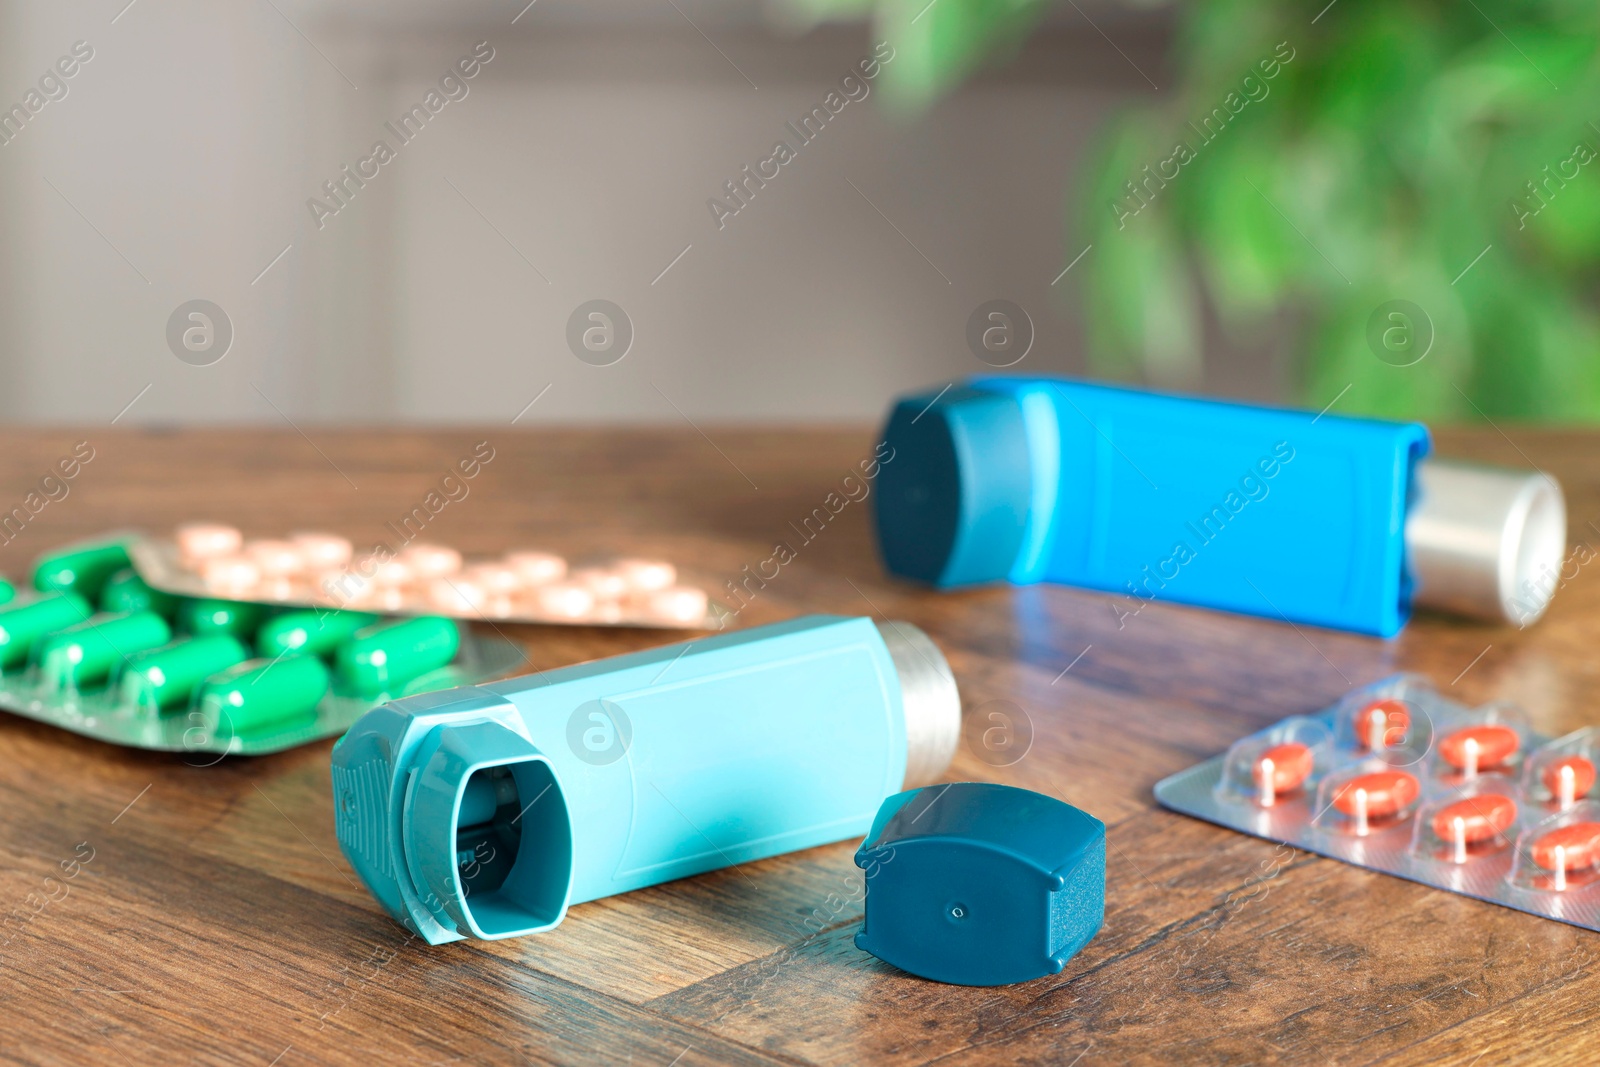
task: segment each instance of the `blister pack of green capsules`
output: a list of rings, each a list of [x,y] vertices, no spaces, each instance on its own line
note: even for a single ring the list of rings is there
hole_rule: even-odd
[[[39,559],[32,574],[33,592],[21,592],[0,578],[0,708],[107,742],[155,750],[229,754],[266,754],[342,733],[366,711],[389,699],[489,680],[508,673],[525,659],[519,647],[504,637],[475,635],[454,619],[435,616],[392,617],[317,608],[284,610],[253,602],[180,597],[151,588],[131,566],[124,537],[112,537],[67,547]]]

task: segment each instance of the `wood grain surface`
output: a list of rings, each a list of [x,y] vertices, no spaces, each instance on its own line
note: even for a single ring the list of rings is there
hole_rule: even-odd
[[[23,1063],[303,1065],[312,1063],[927,1064],[1592,1063],[1600,1059],[1600,936],[1255,840],[1156,808],[1151,785],[1283,715],[1312,710],[1396,669],[1422,670],[1462,700],[1517,700],[1549,734],[1596,722],[1600,581],[1584,567],[1570,574],[1547,619],[1524,631],[1424,616],[1393,642],[1154,603],[1120,627],[1106,596],[1050,586],[937,595],[885,579],[871,549],[869,502],[851,503],[803,546],[792,531],[872,448],[869,428],[792,432],[723,428],[643,431],[128,431],[93,428],[0,432],[0,512],[20,504],[59,458],[87,439],[96,453],[70,485],[0,549],[0,572],[23,577],[38,552],[118,526],[160,530],[185,519],[222,519],[258,536],[314,526],[373,544],[482,439],[496,457],[431,523],[428,536],[474,553],[538,545],[574,556],[619,551],[670,558],[718,589],[789,541],[798,554],[739,614],[750,625],[808,612],[884,615],[917,623],[947,652],[969,711],[1002,700],[1023,710],[1034,734],[1025,756],[1000,768],[963,745],[948,778],[1004,782],[1054,794],[1103,818],[1110,830],[1105,928],[1058,976],[994,990],[944,986],[911,978],[854,949],[860,877],[847,842],[579,906],[548,936],[429,947],[407,937],[363,890],[335,844],[326,741],[284,754],[198,767],[181,757],[115,748],[0,713],[0,911],[0,1060]],[[1600,435],[1507,428],[1441,433],[1442,454],[1545,467],[1566,485],[1573,540],[1600,544]],[[541,670],[679,639],[666,631],[506,626]]]

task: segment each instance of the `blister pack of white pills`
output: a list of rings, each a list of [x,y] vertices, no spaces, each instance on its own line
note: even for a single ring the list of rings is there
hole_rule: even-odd
[[[1534,733],[1520,709],[1502,702],[1472,708],[1442,696],[1425,677],[1403,673],[1366,687],[1316,715],[1289,717],[1234,744],[1225,754],[1168,777],[1154,787],[1157,800],[1171,810],[1352,864],[1585,928],[1600,930],[1600,804],[1595,787],[1600,758],[1600,728],[1588,727],[1552,740]]]
[[[385,546],[362,552],[344,537],[324,532],[295,532],[280,538],[246,540],[237,528],[217,523],[192,523],[178,527],[170,537],[138,537],[127,548],[139,575],[151,586],[173,594],[290,605],[517,622],[719,629],[706,589],[680,583],[678,570],[671,562],[649,559],[611,559],[573,568],[563,556],[534,549],[511,551],[496,559],[468,560],[452,546],[412,542],[395,551]]]

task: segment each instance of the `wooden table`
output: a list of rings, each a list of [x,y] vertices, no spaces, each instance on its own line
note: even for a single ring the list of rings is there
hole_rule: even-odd
[[[1058,976],[995,990],[953,987],[913,979],[854,949],[859,878],[848,842],[579,906],[548,936],[432,947],[408,939],[357,882],[334,841],[327,743],[201,769],[178,757],[120,749],[0,714],[0,905],[27,910],[64,859],[94,857],[0,949],[0,1059],[34,1063],[324,1063],[941,1064],[1593,1062],[1600,989],[1596,934],[1274,846],[1157,809],[1151,785],[1285,714],[1320,708],[1355,686],[1402,668],[1423,670],[1463,699],[1515,698],[1548,733],[1593,722],[1600,583],[1584,569],[1559,594],[1549,617],[1526,632],[1423,617],[1394,643],[1155,603],[1121,629],[1105,597],[1056,587],[936,595],[884,579],[870,546],[868,505],[850,503],[743,612],[751,624],[808,612],[883,613],[921,625],[948,653],[968,709],[999,699],[1021,706],[1034,724],[1033,748],[1014,766],[994,768],[963,747],[949,775],[1050,791],[1104,819],[1111,843],[1105,928]],[[106,529],[215,517],[260,535],[314,525],[372,543],[483,439],[496,457],[429,529],[439,539],[485,554],[524,543],[570,553],[621,550],[682,560],[718,585],[765,558],[871,448],[871,430],[816,432],[679,431],[197,432],[130,432],[101,428],[0,433],[0,510],[11,507],[79,440],[91,441],[96,458],[0,552],[0,571],[20,576],[40,550]],[[1566,484],[1575,539],[1600,538],[1600,436],[1514,429],[1443,434],[1444,454],[1544,465]],[[507,627],[541,669],[670,641],[665,631]]]

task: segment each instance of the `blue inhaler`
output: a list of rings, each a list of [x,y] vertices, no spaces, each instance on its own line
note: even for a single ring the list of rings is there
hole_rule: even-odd
[[[886,567],[894,574],[945,588],[992,582],[1056,582],[1117,593],[1110,605],[1123,625],[1149,601],[1166,600],[1378,635],[1394,636],[1417,605],[1526,626],[1542,614],[1557,586],[1566,542],[1565,506],[1560,487],[1544,473],[1477,467],[1429,459],[1430,437],[1424,425],[1275,409],[1158,394],[1060,379],[990,376],[896,402],[883,435],[892,455],[878,480],[877,531]]]
[[[402,699],[368,712],[334,747],[332,773],[338,842],[349,861],[385,909],[432,945],[470,937],[496,939],[549,930],[577,903],[864,834],[885,797],[941,776],[953,756],[960,730],[960,702],[950,670],[935,644],[910,624],[828,616],[813,616],[494,683]]]

